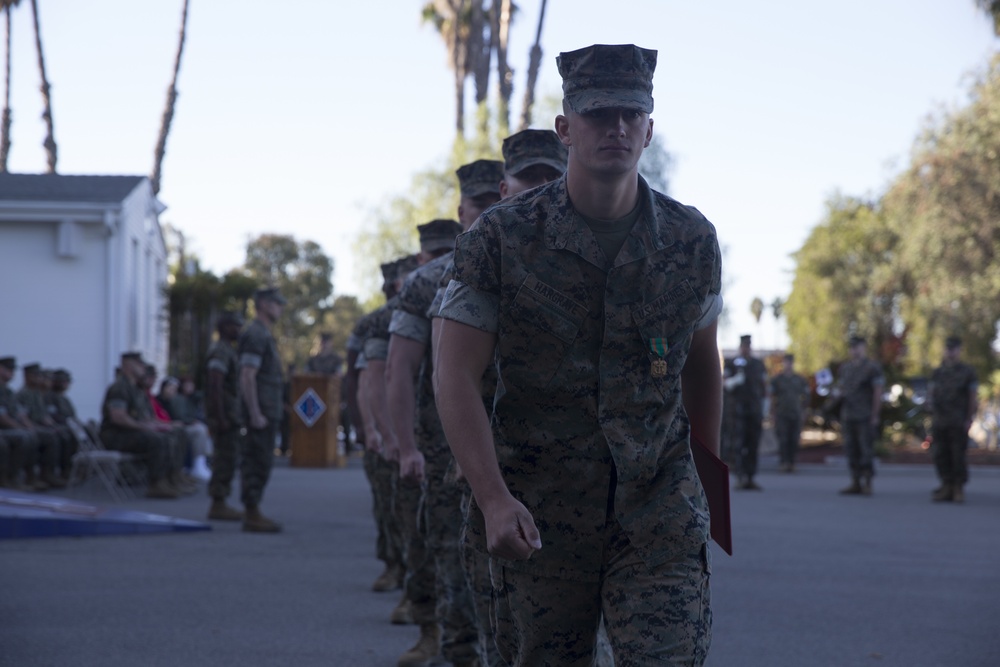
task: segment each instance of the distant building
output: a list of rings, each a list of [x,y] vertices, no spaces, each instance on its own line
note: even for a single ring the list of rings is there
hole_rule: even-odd
[[[0,356],[16,355],[19,365],[37,361],[47,368],[66,368],[74,376],[70,395],[82,419],[99,419],[103,392],[112,379],[122,351],[138,350],[162,371],[166,366],[168,350],[165,301],[162,290],[167,276],[166,248],[158,216],[165,208],[154,196],[149,179],[143,176],[89,176],[0,174]],[[11,385],[21,386],[20,370]]]

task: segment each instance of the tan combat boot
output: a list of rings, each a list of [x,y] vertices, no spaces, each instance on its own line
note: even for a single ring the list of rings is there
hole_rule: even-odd
[[[278,523],[268,518],[262,514],[257,506],[246,505],[243,521],[243,531],[248,532],[271,533],[277,533],[282,530],[282,526]]]
[[[406,625],[413,624],[414,620],[412,614],[412,606],[410,600],[404,595],[400,601],[390,614],[390,623],[397,625]]]
[[[153,499],[175,499],[179,497],[178,492],[169,483],[166,479],[161,478],[147,487],[146,497]]]
[[[840,491],[839,493],[843,495],[857,495],[862,493],[862,489],[861,487],[860,480],[858,477],[854,477],[851,484]]]
[[[223,498],[213,498],[207,518],[210,520],[231,521],[242,521],[244,518],[243,512],[229,506],[227,504]]]
[[[397,663],[398,667],[426,667],[438,656],[440,649],[440,629],[437,623],[426,623],[421,625],[421,634],[417,643],[400,657]]]
[[[872,495],[873,490],[872,483],[872,475],[866,475],[861,478],[860,483],[860,491],[861,495],[869,496]]]
[[[948,502],[953,500],[953,490],[951,485],[945,483],[932,493],[932,502]]]
[[[385,592],[397,589],[402,586],[404,570],[401,565],[397,564],[387,564],[385,569],[381,575],[375,580],[372,586],[372,590],[376,592]]]
[[[956,503],[964,503],[964,490],[963,485],[957,484],[953,486],[952,493],[952,501]]]

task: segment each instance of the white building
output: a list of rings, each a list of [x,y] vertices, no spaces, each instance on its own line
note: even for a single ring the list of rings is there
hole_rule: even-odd
[[[149,179],[142,176],[87,176],[0,174],[0,356],[16,355],[19,367],[36,361],[46,368],[65,368],[74,376],[69,395],[82,419],[99,419],[104,390],[112,382],[122,351],[137,350],[163,373],[168,355],[166,305],[163,290],[167,275],[166,249],[158,217],[165,207],[154,196]],[[20,369],[10,385],[16,389],[22,385]]]

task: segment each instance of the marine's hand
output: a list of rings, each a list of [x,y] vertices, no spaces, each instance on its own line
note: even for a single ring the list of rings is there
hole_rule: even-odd
[[[422,481],[424,477],[424,472],[425,460],[423,454],[415,448],[411,451],[407,452],[399,452],[400,476],[405,479],[416,481]]]
[[[488,551],[492,555],[510,560],[527,560],[536,551],[542,547],[539,533],[531,515],[524,505],[509,495],[504,501],[493,504],[489,509],[483,508],[487,538]]]
[[[250,427],[256,430],[260,430],[265,428],[268,424],[267,418],[262,415],[258,414],[250,417]]]

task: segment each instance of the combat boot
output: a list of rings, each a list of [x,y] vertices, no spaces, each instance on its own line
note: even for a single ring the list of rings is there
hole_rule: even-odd
[[[210,520],[231,521],[242,521],[244,518],[243,512],[228,506],[224,499],[220,498],[214,498],[210,507],[207,518]]]
[[[861,495],[869,496],[872,495],[873,490],[872,485],[872,475],[866,475],[861,478],[860,483],[860,491]]]
[[[243,531],[248,532],[271,533],[277,533],[282,530],[282,526],[278,523],[268,518],[262,514],[257,506],[246,505],[243,521]]]
[[[421,635],[417,643],[400,657],[397,663],[398,667],[426,667],[438,656],[440,649],[440,629],[437,623],[426,623],[421,625]]]
[[[372,586],[372,590],[376,592],[385,592],[397,589],[402,586],[404,570],[400,564],[387,564],[385,569],[381,575],[375,580]]]
[[[955,484],[953,488],[952,493],[952,501],[956,503],[964,503],[964,490],[963,485],[959,484]]]
[[[171,486],[167,480],[162,478],[151,484],[147,487],[146,497],[153,499],[175,499],[179,497],[178,492]]]
[[[949,502],[953,500],[953,490],[951,484],[941,484],[943,485],[932,493],[932,502]]]
[[[842,489],[839,493],[843,495],[858,495],[862,493],[862,490],[859,477],[855,476],[852,480],[852,483],[848,486]]]
[[[415,623],[412,614],[412,606],[410,600],[404,595],[400,601],[390,614],[390,623],[397,625],[407,625]]]

